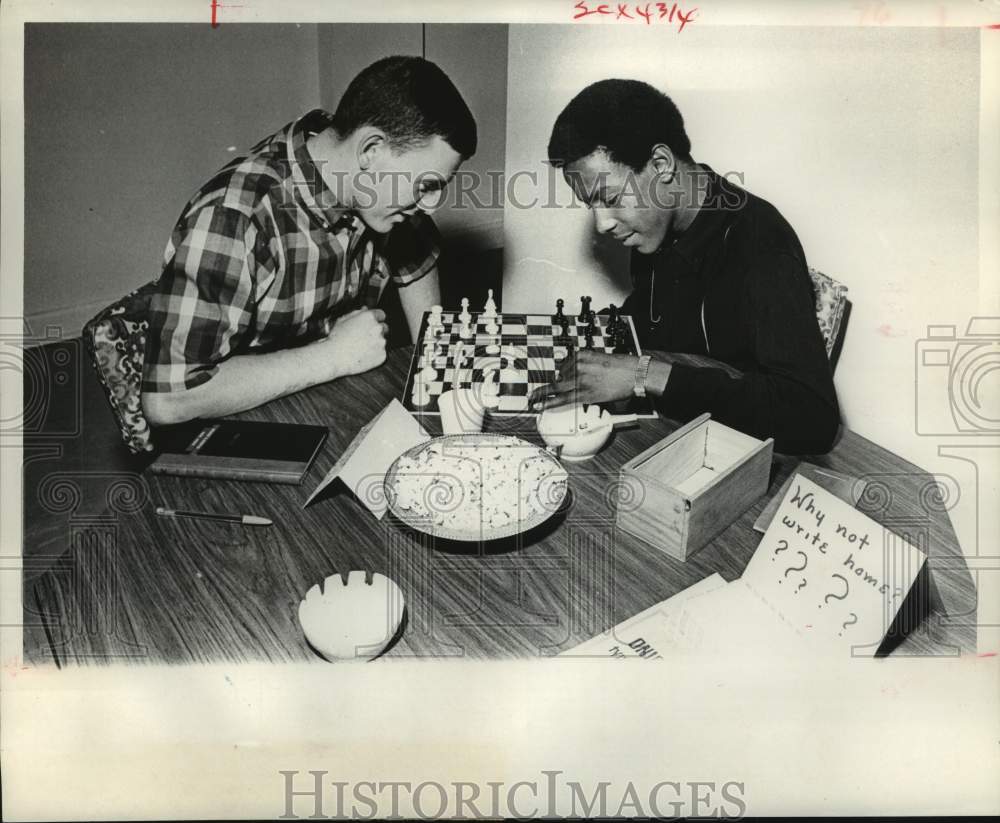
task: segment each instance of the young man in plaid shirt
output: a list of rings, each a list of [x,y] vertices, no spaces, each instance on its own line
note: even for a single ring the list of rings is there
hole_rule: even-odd
[[[387,326],[377,303],[390,278],[399,286],[401,303],[415,338],[423,309],[440,301],[437,271],[438,234],[427,212],[442,200],[444,186],[476,148],[476,124],[460,93],[437,65],[417,57],[390,57],[369,66],[351,82],[333,116],[317,109],[267,138],[217,174],[187,204],[167,246],[163,271],[151,302],[142,387],[142,406],[149,423],[160,425],[239,412],[313,385],[371,369],[384,362]]]

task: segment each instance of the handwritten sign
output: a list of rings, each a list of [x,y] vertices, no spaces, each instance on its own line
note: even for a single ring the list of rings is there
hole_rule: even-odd
[[[579,0],[574,6],[573,21],[593,17],[597,17],[615,21],[631,21],[651,25],[658,22],[678,25],[678,33],[684,30],[685,26],[693,21],[698,11],[697,7],[685,9],[677,3],[656,2],[638,3],[589,3],[584,0]]]
[[[777,617],[800,637],[822,648],[837,647],[874,655],[926,559],[921,551],[801,475],[796,473],[758,549],[742,575],[741,582],[771,608]]]

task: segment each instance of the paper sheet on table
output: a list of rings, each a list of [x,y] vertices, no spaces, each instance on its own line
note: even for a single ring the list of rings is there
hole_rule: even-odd
[[[754,530],[762,533],[766,531],[785,495],[794,475],[798,473],[815,482],[820,486],[851,505],[856,505],[866,487],[866,482],[859,478],[803,462],[797,466],[792,474],[782,485],[765,507],[753,525]]]
[[[693,643],[686,635],[687,627],[682,619],[681,609],[684,603],[715,592],[727,586],[727,582],[716,573],[683,590],[675,595],[618,624],[608,633],[602,634],[561,653],[561,657],[578,657],[659,659],[666,653],[684,649]]]
[[[676,619],[684,627],[682,652],[730,658],[750,657],[757,661],[770,657],[786,657],[791,655],[809,653],[805,641],[786,625],[781,614],[739,579],[708,596],[690,599],[683,604]]]
[[[428,434],[398,400],[393,399],[373,420],[361,429],[331,469],[303,505],[307,506],[331,483],[338,477],[377,518],[381,519],[388,509],[382,485],[385,475],[395,459],[408,449],[430,439]]]
[[[801,475],[796,474],[757,550],[739,581],[757,596],[792,633],[807,641],[810,648],[820,652],[841,651],[857,656],[872,656],[880,645],[927,557],[919,549]]]

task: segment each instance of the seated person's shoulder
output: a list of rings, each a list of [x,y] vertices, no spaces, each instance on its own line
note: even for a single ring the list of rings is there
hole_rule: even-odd
[[[801,244],[795,231],[789,222],[773,204],[763,198],[747,193],[746,202],[739,218],[733,225],[731,240],[736,242],[751,264],[755,259],[787,255],[801,262],[803,269],[805,268],[805,257]]]
[[[282,202],[293,194],[289,170],[280,157],[265,146],[265,150],[254,152],[245,157],[236,158],[213,175],[188,202],[184,214],[191,214],[205,207],[219,207],[241,213],[247,217],[259,215],[266,201]]]

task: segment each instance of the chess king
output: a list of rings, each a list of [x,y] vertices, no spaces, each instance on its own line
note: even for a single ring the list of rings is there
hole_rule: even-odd
[[[477,126],[459,91],[437,65],[417,57],[389,57],[372,64],[351,81],[333,115],[316,109],[278,131],[218,172],[186,205],[167,246],[163,268],[152,292],[142,385],[142,409],[153,426],[238,412],[310,386],[374,368],[384,361],[387,329],[378,301],[389,279],[395,280],[414,340],[424,308],[441,300],[437,272],[438,234],[428,212],[441,203],[444,187],[477,146]]]
[[[652,396],[661,414],[684,421],[706,411],[719,421],[759,438],[773,437],[777,451],[818,455],[831,449],[841,422],[831,369],[815,314],[815,300],[804,253],[794,230],[773,205],[749,193],[693,159],[682,116],[669,97],[644,82],[614,79],[596,82],[577,94],[557,117],[548,146],[549,159],[575,193],[592,210],[595,230],[630,247],[632,290],[620,312],[632,316],[645,357],[579,350],[561,368],[557,382],[535,393],[532,403],[540,409],[574,402],[599,403],[623,399],[635,394]],[[702,354],[737,368],[743,375],[735,378],[724,368],[671,364],[670,353]]]

